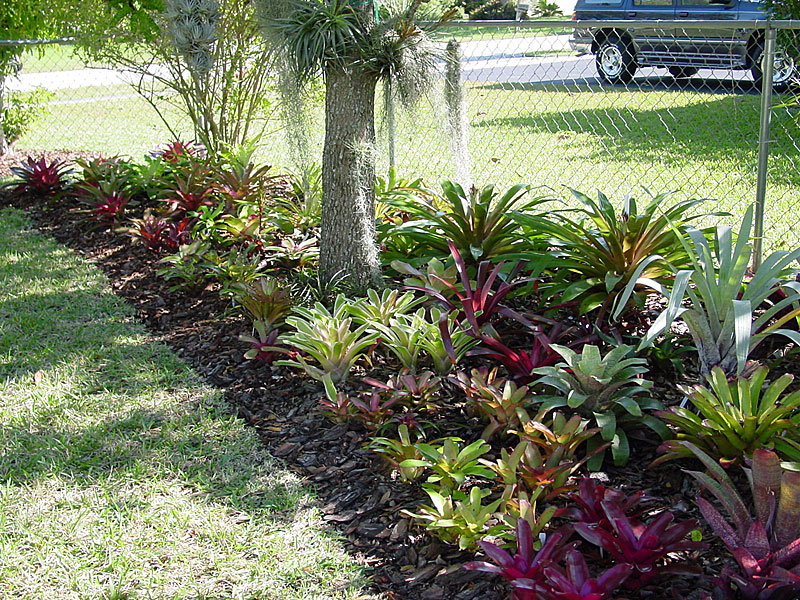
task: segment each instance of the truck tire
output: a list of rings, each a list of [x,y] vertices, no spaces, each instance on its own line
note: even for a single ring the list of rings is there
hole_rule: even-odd
[[[595,56],[596,68],[600,79],[610,84],[627,83],[631,81],[637,68],[634,52],[630,42],[621,39],[615,35],[611,35],[601,42]]]
[[[773,70],[773,90],[777,92],[781,92],[786,90],[797,76],[798,72],[793,59],[779,48],[776,48]],[[763,74],[763,42],[758,42],[753,47],[751,51],[751,66],[750,70],[756,87],[760,89],[762,84]]]

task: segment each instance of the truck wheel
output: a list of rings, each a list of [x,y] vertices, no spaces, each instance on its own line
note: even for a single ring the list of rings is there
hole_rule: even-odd
[[[634,53],[630,43],[615,36],[609,36],[600,45],[595,57],[598,75],[603,81],[613,84],[630,82],[637,68]]]
[[[694,75],[698,72],[698,68],[692,67],[671,66],[669,69],[669,73],[676,79],[685,79],[690,77]]]
[[[796,77],[798,73],[793,59],[779,48],[776,48],[773,65],[773,90],[779,92],[785,91]],[[751,54],[751,72],[755,85],[760,89],[762,84],[763,74],[763,42],[759,42],[752,47]]]

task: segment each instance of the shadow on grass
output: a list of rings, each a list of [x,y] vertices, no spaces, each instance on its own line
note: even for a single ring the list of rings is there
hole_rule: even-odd
[[[719,81],[707,84],[699,90],[694,89],[691,101],[681,106],[638,106],[634,103],[645,104],[641,95],[622,87],[603,88],[609,97],[602,105],[574,107],[559,105],[554,97],[552,106],[528,105],[518,99],[512,115],[500,117],[487,116],[473,120],[471,125],[474,130],[506,128],[524,137],[525,133],[556,134],[568,153],[574,149],[574,158],[589,160],[606,160],[651,162],[656,169],[659,165],[682,164],[688,160],[720,164],[721,168],[730,165],[755,171],[759,128],[760,97],[752,95],[712,93],[715,86],[725,88],[746,82]],[[793,113],[785,108],[775,108],[773,113],[771,157],[784,182],[800,186],[800,174],[796,168],[786,169],[781,167],[797,161],[800,156],[795,140],[800,132]],[[565,89],[539,84],[492,84],[472,89],[498,89],[536,92],[549,91],[565,93]],[[571,143],[575,134],[591,135],[598,143],[587,144],[584,138]],[[571,93],[591,92],[600,93],[596,88],[575,88]]]
[[[258,442],[256,434],[234,417],[217,391],[205,387],[195,375],[164,346],[145,342],[144,328],[132,322],[132,310],[106,288],[104,278],[91,267],[78,264],[68,251],[22,228],[25,222],[17,211],[2,211],[0,219],[0,279],[0,380],[5,382],[4,398],[0,401],[0,480],[15,485],[27,485],[43,477],[64,475],[84,486],[109,478],[143,482],[168,476],[239,510],[285,510],[296,504],[302,493],[292,475],[276,466]],[[50,250],[35,247],[39,242]]]

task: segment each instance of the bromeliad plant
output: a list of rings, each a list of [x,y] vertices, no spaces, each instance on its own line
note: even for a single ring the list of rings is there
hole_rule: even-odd
[[[210,245],[200,241],[195,241],[190,244],[182,245],[175,254],[167,256],[158,261],[169,266],[157,270],[157,274],[169,280],[178,280],[177,284],[169,289],[183,289],[192,296],[201,292],[208,284],[209,268],[211,263],[208,257],[211,251]]]
[[[468,477],[475,477],[492,478],[492,472],[482,465],[479,459],[490,449],[484,440],[478,440],[460,449],[458,444],[459,438],[445,438],[441,446],[435,446],[421,442],[415,445],[423,457],[420,459],[409,459],[400,463],[400,467],[422,467],[433,472],[427,479],[427,487],[431,489],[437,488],[445,495],[460,488]]]
[[[603,514],[599,523],[582,521],[572,523],[572,527],[582,538],[606,552],[615,559],[617,563],[630,565],[633,569],[630,579],[625,584],[630,589],[636,589],[666,575],[690,575],[699,576],[701,572],[700,568],[674,558],[674,554],[704,549],[708,544],[685,539],[689,533],[698,527],[697,521],[689,520],[673,524],[674,514],[664,511],[647,524],[628,516],[624,507],[614,501],[604,500],[599,504]],[[667,562],[668,555],[674,559]],[[610,527],[601,526],[606,522]]]
[[[448,543],[457,543],[461,550],[475,549],[482,538],[499,533],[499,526],[490,524],[495,518],[495,513],[503,500],[498,499],[484,506],[483,501],[492,491],[473,486],[468,495],[460,494],[461,498],[455,498],[451,491],[446,489],[441,493],[431,489],[426,489],[433,506],[423,505],[419,506],[420,514],[405,511],[404,514],[424,523],[427,529]]]
[[[472,370],[470,376],[463,371],[447,379],[465,392],[467,397],[488,422],[481,435],[481,439],[488,440],[498,433],[506,433],[514,429],[519,429],[530,419],[525,409],[533,403],[533,398],[527,386],[518,387],[514,382],[497,377],[497,367],[490,371],[486,368]]]
[[[719,226],[712,245],[702,231],[687,229],[688,240],[679,237],[691,261],[690,269],[676,270],[673,286],[669,290],[659,285],[652,286],[668,299],[668,305],[655,321],[639,345],[640,349],[649,345],[680,316],[686,324],[699,354],[701,375],[706,375],[717,365],[727,375],[740,374],[744,371],[749,354],[769,335],[781,334],[796,344],[800,343],[800,332],[781,327],[800,314],[800,283],[785,280],[784,273],[800,255],[800,247],[792,252],[778,251],[767,256],[751,279],[747,273],[753,249],[749,241],[754,211],[750,206],[745,213],[736,240],[729,226]],[[779,288],[785,296],[775,303],[770,300]],[[691,301],[691,308],[682,306],[687,298]]]
[[[455,314],[442,311],[432,306],[428,312],[430,316],[426,318],[424,309],[420,309],[415,313],[413,324],[419,331],[419,344],[432,361],[436,373],[440,375],[446,375],[467,355],[468,351],[478,343],[476,339],[461,327],[458,322]]]
[[[285,318],[291,311],[294,304],[288,287],[282,286],[274,277],[262,276],[250,282],[233,284],[232,288],[233,298],[238,305],[242,307],[248,316],[255,322],[263,323],[266,330],[270,331],[280,326]]]
[[[743,458],[750,458],[756,449],[770,447],[779,450],[787,460],[800,461],[800,451],[791,442],[797,439],[797,416],[800,412],[800,390],[781,396],[795,377],[786,373],[764,388],[764,384],[768,371],[767,367],[760,366],[747,377],[741,376],[728,380],[720,367],[714,367],[708,379],[708,387],[699,385],[692,388],[680,388],[700,415],[677,405],[655,415],[677,430],[676,439],[665,441],[658,450],[664,453],[651,464],[653,465],[677,458],[694,456],[692,451],[683,442],[689,442],[724,465],[741,462]]]
[[[543,197],[523,198],[530,190],[529,185],[517,184],[501,195],[490,185],[480,189],[472,188],[467,194],[458,183],[442,181],[443,197],[434,199],[425,196],[407,200],[396,200],[389,202],[397,208],[410,214],[413,218],[399,225],[389,225],[381,228],[379,238],[384,239],[399,236],[411,239],[417,243],[416,253],[427,256],[441,256],[447,253],[451,242],[469,265],[476,265],[484,260],[518,251],[523,247],[530,248],[531,240],[522,236],[517,225],[509,216],[510,211],[524,212],[547,200]]]
[[[349,306],[348,310],[354,321],[360,324],[380,325],[391,328],[392,320],[398,316],[410,313],[413,308],[420,303],[421,299],[415,298],[413,293],[407,292],[402,294],[397,290],[386,289],[379,295],[374,289],[368,289],[366,298],[360,298]]]
[[[469,277],[466,264],[454,243],[448,240],[447,244],[454,261],[461,283],[461,289],[443,279],[439,283],[449,289],[449,293],[441,293],[435,289],[413,286],[406,287],[424,292],[437,300],[449,311],[458,311],[458,321],[466,320],[475,335],[479,335],[484,325],[488,324],[497,314],[508,314],[508,309],[501,304],[519,282],[511,283],[525,264],[519,261],[505,277],[501,277],[504,260],[493,266],[489,261],[482,261],[478,264],[476,280],[473,284]]]
[[[447,266],[436,257],[430,259],[424,267],[424,272],[405,262],[395,260],[391,262],[391,267],[400,274],[407,276],[402,280],[405,286],[411,288],[422,288],[435,291],[444,296],[453,299],[453,288],[457,289],[460,285],[458,270],[455,264]]]
[[[625,426],[645,424],[666,440],[669,436],[669,432],[662,422],[651,415],[644,414],[643,410],[656,410],[664,408],[657,400],[645,396],[653,384],[641,376],[647,372],[644,359],[626,358],[634,348],[626,345],[620,345],[602,356],[598,347],[593,345],[584,345],[581,355],[564,346],[552,344],[552,348],[561,355],[565,361],[554,366],[535,369],[535,373],[543,376],[538,382],[551,389],[551,393],[542,397],[542,409],[569,407],[596,424],[600,430],[600,439],[592,438],[587,443],[590,451],[604,442],[610,442],[614,464],[622,465],[627,462],[630,452]],[[589,468],[594,471],[601,466],[603,455],[598,453],[589,463]]]
[[[67,192],[70,185],[69,178],[72,172],[65,162],[56,160],[48,163],[44,157],[38,160],[28,156],[24,161],[10,169],[18,179],[5,185],[11,188],[12,196],[30,195],[37,199],[51,201],[55,200]]]
[[[726,472],[713,458],[688,442],[682,442],[703,464],[709,473],[686,471],[708,492],[718,501],[727,514],[727,518],[710,502],[698,494],[697,502],[703,516],[734,557],[738,568],[726,567],[715,581],[720,598],[727,600],[786,600],[800,596],[800,538],[797,533],[800,522],[800,473],[782,470],[779,456],[767,450],[758,449],[753,452],[752,468],[748,473],[755,514],[751,513]]]
[[[418,479],[423,473],[423,467],[417,466],[400,466],[405,460],[422,460],[422,455],[416,445],[420,440],[421,436],[412,442],[408,426],[402,423],[398,428],[398,440],[386,437],[373,437],[369,447],[375,452],[384,456],[397,471],[404,482],[409,482]]]
[[[513,218],[528,231],[547,234],[558,258],[558,266],[576,275],[577,280],[559,285],[562,302],[579,299],[581,313],[586,313],[599,308],[598,323],[611,309],[617,317],[625,308],[631,297],[641,297],[642,283],[653,281],[665,282],[672,274],[670,265],[682,266],[688,263],[686,252],[680,242],[678,233],[686,227],[686,214],[699,204],[702,200],[685,200],[665,209],[661,207],[671,194],[654,195],[640,211],[634,198],[627,195],[620,215],[616,213],[613,205],[603,193],[599,192],[596,201],[579,191],[571,190],[573,197],[582,205],[579,209],[554,213],[557,219],[545,218],[541,215],[513,214]],[[581,219],[571,219],[568,213],[577,213]]]
[[[586,336],[570,341],[568,337],[576,331],[576,327],[564,327],[561,323],[551,322],[549,330],[545,331],[544,326],[538,324],[530,323],[530,329],[533,334],[530,351],[513,349],[505,345],[496,332],[481,332],[479,337],[481,345],[469,351],[469,356],[484,356],[494,360],[505,366],[516,383],[521,384],[527,384],[539,377],[534,370],[542,367],[551,366],[563,358],[552,346],[557,341],[563,342],[564,346],[574,349],[578,349],[584,344],[592,340],[595,336]]]
[[[429,370],[416,375],[407,369],[403,369],[396,375],[391,377],[384,383],[371,378],[364,378],[364,382],[372,386],[383,394],[397,397],[401,402],[426,409],[434,407],[434,400],[441,388],[441,378],[437,377]]]
[[[567,460],[574,460],[580,447],[590,439],[600,433],[599,429],[588,429],[588,421],[576,414],[568,419],[560,412],[554,411],[548,418],[546,409],[540,411],[534,418],[522,423],[521,429],[513,432],[524,442],[535,445],[544,453],[548,455],[553,453],[560,447],[563,452],[563,458]]]
[[[286,354],[286,350],[276,347],[277,339],[280,332],[276,329],[269,329],[267,324],[262,321],[254,321],[253,326],[254,330],[258,337],[251,335],[240,335],[239,340],[250,344],[252,347],[244,353],[244,357],[249,360],[258,360],[267,364],[272,364],[279,354]]]
[[[517,523],[516,552],[513,556],[495,544],[485,541],[478,542],[479,546],[493,563],[482,561],[473,561],[464,565],[465,569],[476,570],[499,575],[508,581],[512,587],[512,600],[539,600],[543,594],[551,591],[548,580],[545,575],[545,569],[559,562],[574,545],[565,545],[565,534],[561,532],[550,533],[539,551],[535,551],[535,541],[530,524],[524,519],[519,519]]]
[[[377,334],[371,331],[368,325],[361,325],[352,329],[353,322],[347,311],[348,298],[340,294],[335,300],[332,313],[319,302],[311,308],[295,307],[293,315],[286,318],[286,323],[294,330],[279,337],[282,344],[294,348],[299,352],[293,359],[280,361],[275,364],[300,368],[313,378],[321,381],[327,373],[335,384],[344,381],[357,360],[364,355],[364,351],[376,342]]]

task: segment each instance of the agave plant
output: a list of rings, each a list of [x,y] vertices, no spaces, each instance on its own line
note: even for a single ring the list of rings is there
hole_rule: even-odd
[[[708,492],[718,501],[727,514],[727,518],[710,502],[698,494],[697,502],[703,516],[734,557],[738,568],[726,567],[715,581],[721,597],[727,600],[771,600],[797,598],[800,594],[800,538],[797,533],[800,522],[800,473],[782,470],[779,457],[773,452],[761,448],[753,452],[752,468],[748,472],[755,514],[750,512],[725,470],[711,457],[689,442],[682,442],[703,464],[709,473],[687,471]]]
[[[652,386],[651,382],[640,376],[647,372],[644,359],[626,357],[634,349],[626,345],[620,345],[602,356],[598,347],[593,345],[584,345],[581,355],[566,347],[554,344],[550,346],[563,357],[564,361],[555,366],[535,369],[534,372],[543,376],[538,382],[556,392],[542,397],[542,409],[570,407],[598,425],[602,442],[594,438],[589,440],[589,450],[605,442],[611,442],[612,457],[616,466],[627,463],[630,453],[625,427],[633,425],[645,424],[655,431],[665,440],[669,436],[669,432],[661,421],[651,415],[647,415],[642,411],[663,408],[658,401],[649,397],[643,397]],[[590,469],[598,469],[602,461],[602,455],[596,455],[589,464]]]
[[[779,448],[789,460],[800,461],[800,453],[791,443],[791,438],[797,440],[797,417],[800,407],[800,390],[781,395],[795,378],[789,374],[784,374],[764,388],[764,383],[769,370],[762,365],[747,377],[737,377],[729,381],[720,367],[714,367],[708,379],[708,387],[698,385],[690,389],[681,388],[700,415],[678,406],[655,414],[677,430],[676,439],[665,441],[658,450],[663,453],[652,465],[682,457],[691,457],[694,453],[681,442],[688,441],[725,465],[740,462],[746,457],[751,457],[756,449],[767,447]]]
[[[355,363],[363,354],[367,348],[375,343],[377,335],[370,331],[368,324],[352,328],[353,323],[347,312],[348,299],[342,295],[336,297],[332,313],[319,302],[311,308],[296,307],[292,316],[286,318],[286,323],[294,330],[282,335],[279,339],[285,345],[295,348],[298,352],[292,359],[279,361],[275,364],[301,368],[313,378],[321,381],[327,373],[335,384],[344,381]]]
[[[796,344],[800,342],[800,333],[781,327],[800,313],[800,283],[784,280],[785,270],[800,256],[800,247],[792,252],[778,251],[767,256],[751,279],[747,273],[753,249],[748,241],[753,219],[753,208],[748,206],[735,241],[730,227],[721,226],[717,228],[713,246],[702,232],[691,228],[686,231],[690,241],[680,238],[691,260],[691,268],[677,271],[671,291],[659,285],[654,287],[668,298],[668,305],[655,321],[640,344],[640,349],[648,346],[680,316],[686,324],[699,354],[701,374],[706,375],[717,365],[728,375],[743,373],[749,355],[768,335],[781,334]],[[776,303],[769,301],[778,288],[786,295]],[[691,301],[691,308],[683,307],[686,297]],[[753,314],[756,308],[765,308],[757,315]]]
[[[449,241],[453,244],[468,264],[475,265],[487,259],[516,251],[530,243],[521,236],[518,226],[508,215],[513,210],[524,212],[548,199],[541,197],[524,199],[531,187],[519,183],[499,195],[491,184],[479,190],[474,188],[467,193],[456,182],[442,181],[443,197],[432,200],[425,196],[416,198],[412,201],[404,200],[392,201],[393,205],[415,217],[406,222],[383,231],[383,235],[390,237],[399,236],[409,238],[417,242],[419,250],[425,255],[430,255],[431,250],[439,256],[448,252]]]

